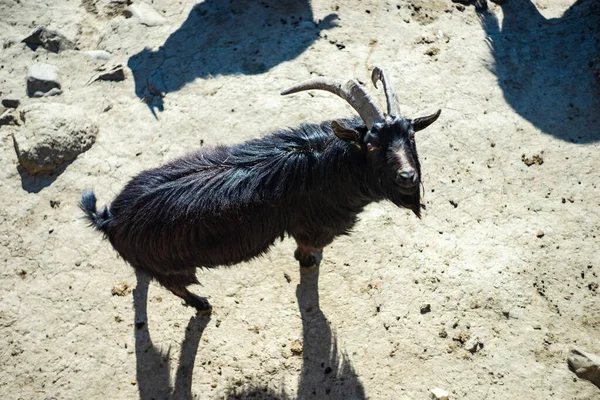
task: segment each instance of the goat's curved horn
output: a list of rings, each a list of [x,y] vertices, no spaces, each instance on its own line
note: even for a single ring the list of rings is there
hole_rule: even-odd
[[[375,67],[372,73],[371,78],[374,86],[377,88],[377,82],[380,81],[383,83],[385,94],[387,101],[387,111],[388,115],[392,117],[396,117],[400,116],[400,109],[398,99],[383,69]]]
[[[385,122],[385,117],[373,100],[366,91],[364,87],[354,80],[350,80],[346,82],[340,80],[329,78],[316,78],[299,83],[288,89],[281,92],[282,96],[302,91],[315,89],[328,91],[337,95],[347,101],[358,113],[369,130],[376,122]]]

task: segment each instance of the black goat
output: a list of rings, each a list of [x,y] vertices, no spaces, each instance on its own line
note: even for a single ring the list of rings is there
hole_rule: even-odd
[[[413,134],[433,123],[441,113],[411,120],[400,117],[396,98],[382,70],[376,67],[372,76],[373,83],[383,82],[388,104],[387,117],[375,104],[363,87],[353,80],[345,82],[327,78],[314,79],[295,86],[281,94],[313,89],[327,90],[340,96],[356,109],[361,117],[313,124],[304,124],[297,128],[278,131],[268,136],[229,147],[222,146],[200,150],[155,169],[144,171],[132,179],[108,207],[97,211],[94,192],[83,192],[80,205],[93,227],[104,233],[118,253],[137,270],[145,272],[197,310],[210,313],[211,307],[207,300],[188,291],[187,286],[198,282],[195,274],[196,268],[230,265],[254,258],[266,252],[276,239],[290,234],[297,242],[295,257],[303,267],[319,265],[323,248],[337,236],[348,233],[357,220],[357,216],[369,203],[386,199],[401,207],[409,208],[420,218],[420,167]]]

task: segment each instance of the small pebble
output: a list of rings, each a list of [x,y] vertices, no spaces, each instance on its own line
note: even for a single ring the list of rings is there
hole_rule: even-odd
[[[20,100],[18,99],[10,98],[6,98],[2,100],[2,105],[7,108],[17,108],[20,104]]]
[[[431,390],[431,398],[437,400],[448,400],[449,398],[449,392],[443,389],[439,388],[435,388]]]
[[[87,56],[94,60],[107,61],[110,59],[111,55],[110,53],[104,50],[89,50],[84,52]]]
[[[291,343],[290,349],[293,355],[301,355],[303,352],[303,342],[297,339]]]
[[[464,348],[471,353],[474,354],[478,351],[484,347],[482,342],[480,341],[478,337],[475,336],[471,338],[465,343]]]

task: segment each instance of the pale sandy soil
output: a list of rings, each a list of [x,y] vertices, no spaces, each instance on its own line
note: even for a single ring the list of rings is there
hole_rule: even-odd
[[[54,176],[33,178],[19,172],[12,134],[28,126],[0,126],[0,361],[0,399],[268,398],[337,399],[426,399],[434,386],[449,391],[452,399],[600,399],[599,388],[574,376],[567,368],[566,354],[573,345],[600,355],[600,186],[599,16],[595,1],[549,0],[506,0],[503,8],[491,2],[489,13],[478,16],[473,4],[460,11],[451,0],[413,1],[247,1],[208,0],[195,6],[187,1],[155,0],[151,5],[167,19],[164,25],[147,27],[134,18],[106,14],[106,1],[33,0],[0,0],[0,85],[1,97],[19,97],[23,107],[40,101],[78,105],[100,128],[95,145]],[[215,308],[211,318],[198,317],[169,292],[136,276],[98,233],[86,227],[77,205],[82,189],[94,188],[102,204],[110,201],[133,174],[172,159],[200,146],[236,143],[288,126],[353,114],[351,107],[324,91],[281,97],[279,91],[301,80],[318,75],[367,80],[374,65],[384,67],[392,77],[405,116],[414,117],[442,108],[440,120],[417,136],[427,207],[422,219],[387,202],[368,206],[352,236],[340,238],[327,248],[316,281],[316,271],[301,273],[293,256],[294,243],[286,238],[262,259],[229,268],[200,272],[196,292],[207,296]],[[28,65],[42,61],[58,66],[64,93],[58,96],[34,100],[24,93]],[[81,48],[53,54],[41,48],[34,51],[18,42],[39,25],[60,31]],[[113,53],[110,62],[125,64],[126,80],[86,84],[100,64],[81,53],[95,48]],[[149,83],[167,94],[162,102],[143,103]],[[522,157],[540,156],[544,163],[527,166]],[[466,348],[476,337],[481,344],[473,354]],[[381,102],[384,96],[369,85]],[[420,313],[426,303],[432,311]]]

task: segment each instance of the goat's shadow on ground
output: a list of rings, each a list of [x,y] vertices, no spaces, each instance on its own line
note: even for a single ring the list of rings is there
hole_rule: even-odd
[[[318,288],[319,268],[301,268],[301,280],[296,290],[296,294],[302,318],[303,334],[303,365],[296,398],[300,400],[326,398],[334,400],[338,399],[361,400],[366,398],[363,388],[347,356],[338,349],[337,340],[331,329],[329,321],[320,308]],[[201,336],[211,317],[195,316],[191,318],[186,329],[186,334],[181,346],[180,359],[174,382],[171,381],[170,348],[165,352],[157,348],[152,342],[148,328],[147,311],[147,298],[150,278],[142,274],[137,274],[137,284],[133,293],[135,314],[135,349],[137,368],[136,376],[141,400],[162,399],[168,398],[190,400],[195,398],[191,390],[194,364]],[[263,399],[282,400],[293,399],[284,393],[275,393],[270,388],[253,387],[231,392],[227,399]]]
[[[302,318],[303,334],[303,365],[296,398],[300,400],[309,399],[353,400],[362,400],[366,398],[364,389],[348,357],[339,350],[336,337],[332,332],[329,321],[320,308],[319,300],[318,283],[319,272],[318,268],[300,268],[301,280],[296,290],[296,294]],[[282,400],[292,399],[292,397],[282,394],[275,394],[267,389],[255,388],[249,391],[234,393],[227,399],[259,399]]]
[[[319,33],[335,26],[336,14],[329,14],[323,21],[315,22],[309,0],[207,0],[194,6],[182,26],[171,34],[160,48],[155,51],[147,48],[129,58],[128,65],[134,75],[136,95],[144,100],[153,112],[163,110],[163,95],[178,90],[193,80],[218,75],[243,74],[260,74],[283,62],[296,58],[319,38]]]
[[[173,399],[190,400],[194,398],[191,391],[193,370],[200,339],[205,328],[210,320],[210,316],[192,316],[186,328],[185,337],[181,345],[179,364],[176,371],[175,381],[171,382],[170,348],[164,353],[153,344],[148,328],[147,309],[147,297],[150,278],[145,275],[138,273],[136,287],[133,293],[135,316],[134,332],[135,330],[136,377],[140,395],[140,400],[167,399]]]
[[[501,3],[503,18],[501,24],[497,15],[490,11],[485,0],[477,0],[477,11],[494,57],[493,70],[507,102],[520,115],[546,134],[550,134],[562,140],[578,143],[588,143],[600,140],[600,4],[597,0],[579,0],[559,18],[547,19],[541,14],[531,0],[510,0]]]
[[[319,300],[318,283],[319,272],[318,268],[313,269],[301,268],[301,280],[296,291],[297,298],[302,318],[303,334],[303,368],[298,390],[298,399],[318,398],[358,400],[366,398],[363,387],[347,355],[338,349],[337,338],[332,332],[329,321],[320,308]]]

